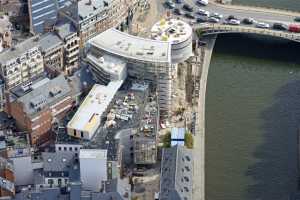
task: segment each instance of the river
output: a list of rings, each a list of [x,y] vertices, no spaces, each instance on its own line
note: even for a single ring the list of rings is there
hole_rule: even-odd
[[[234,34],[218,37],[213,54],[209,72],[206,99],[206,200],[287,200],[288,196],[296,191],[297,185],[297,131],[300,124],[300,44],[279,40],[274,40],[267,37],[258,37]]]
[[[233,0],[233,3],[236,4],[240,4],[257,6],[272,7],[274,8],[287,9],[298,11],[300,10],[300,1],[298,0]]]

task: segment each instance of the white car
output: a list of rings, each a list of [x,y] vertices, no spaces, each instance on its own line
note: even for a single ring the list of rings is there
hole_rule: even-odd
[[[198,9],[198,10],[197,14],[205,16],[209,17],[208,16],[210,15],[209,11],[206,11],[202,9]]]
[[[266,23],[262,22],[258,22],[257,24],[256,22],[256,27],[259,28],[270,28],[270,25]]]
[[[229,19],[231,20],[227,20],[226,23],[226,24],[233,25],[240,25],[240,21],[236,19]]]
[[[204,6],[208,5],[208,0],[197,0],[197,3]]]
[[[219,19],[222,19],[223,17],[224,16],[218,13],[213,13],[209,16]]]

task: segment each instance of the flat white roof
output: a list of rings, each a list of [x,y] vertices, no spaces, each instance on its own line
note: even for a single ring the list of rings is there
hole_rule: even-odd
[[[143,61],[157,63],[171,63],[171,44],[168,42],[149,39],[133,36],[115,29],[108,29],[95,37],[89,40],[89,42],[91,45],[110,53],[116,55],[127,58]]]
[[[183,21],[176,19],[171,19],[173,18],[169,19],[162,19],[153,26],[151,30],[151,37],[156,40],[164,41],[168,41],[172,43],[172,44],[176,44],[185,41],[189,38],[192,37],[192,27],[187,23]]]
[[[100,57],[96,57],[96,56],[92,54],[88,54],[87,57],[101,67],[102,69],[111,74],[119,74],[123,72],[126,67],[126,63],[125,61],[112,56],[106,55],[104,55]]]
[[[105,149],[80,149],[79,158],[82,159],[107,159],[107,150]]]
[[[103,85],[95,84],[80,106],[79,108],[69,123],[67,127],[72,129],[90,132],[95,129],[102,116],[103,112],[105,112],[108,106],[113,99],[114,96],[122,84],[123,80],[115,81],[110,82],[107,86]]]

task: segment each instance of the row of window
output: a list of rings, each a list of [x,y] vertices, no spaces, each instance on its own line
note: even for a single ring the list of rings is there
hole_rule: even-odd
[[[67,147],[63,147],[62,149],[62,147],[58,147],[58,150],[61,151],[63,151],[61,150],[67,151],[68,149]],[[70,147],[69,146],[69,151],[73,151],[73,147]],[[74,147],[74,151],[78,151],[78,147]]]

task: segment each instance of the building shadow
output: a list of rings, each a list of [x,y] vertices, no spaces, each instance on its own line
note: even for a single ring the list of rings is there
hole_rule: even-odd
[[[285,200],[289,199],[289,195],[297,191],[298,161],[298,155],[297,136],[300,126],[300,79],[289,83],[280,88],[276,93],[274,97],[274,103],[261,113],[261,117],[263,120],[262,130],[264,133],[264,139],[262,144],[258,147],[254,153],[254,157],[258,160],[256,163],[248,168],[246,175],[254,179],[255,183],[254,185],[249,185],[247,192],[247,199],[260,200]]]

